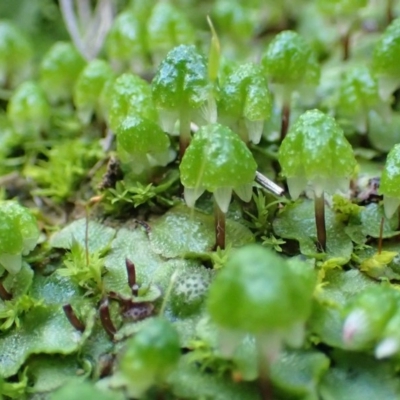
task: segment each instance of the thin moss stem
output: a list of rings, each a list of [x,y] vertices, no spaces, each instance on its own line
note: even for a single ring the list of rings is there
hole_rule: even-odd
[[[215,248],[225,249],[226,224],[225,214],[220,208],[214,198],[214,206],[215,228],[215,235],[216,239]]]
[[[289,127],[290,113],[290,104],[286,102],[285,102],[282,107],[281,120],[281,129],[280,136],[282,142],[284,138],[285,138]]]
[[[319,250],[325,252],[326,250],[326,236],[325,213],[325,205],[324,192],[319,196],[315,195],[314,199],[315,211],[315,217],[317,233],[317,240],[319,244]]]
[[[191,121],[190,114],[191,113],[186,110],[181,110],[180,115],[180,121],[179,119],[180,129],[179,131],[180,135],[180,149],[179,153],[180,157],[180,161],[182,159],[187,147],[188,147],[191,139]]]

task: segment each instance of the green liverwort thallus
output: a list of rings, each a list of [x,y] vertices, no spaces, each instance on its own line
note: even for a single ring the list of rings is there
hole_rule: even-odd
[[[326,238],[324,214],[324,192],[333,193],[337,191],[346,191],[349,187],[349,182],[356,166],[356,162],[351,145],[345,137],[343,131],[333,118],[318,110],[310,110],[300,116],[290,129],[279,149],[279,161],[282,168],[282,174],[286,177],[291,196],[295,201],[308,184],[312,186],[315,196],[317,232],[320,245],[325,250]]]
[[[47,130],[49,126],[51,113],[50,106],[44,93],[40,86],[36,82],[30,81],[26,81],[18,86],[11,97],[7,107],[7,115],[12,124],[15,131],[17,133],[23,137],[37,139],[40,135],[40,133]]]
[[[386,163],[384,169],[382,173],[379,191],[384,197],[384,207],[385,213],[387,218],[391,218],[394,214],[398,208],[400,204],[400,144],[396,144],[389,153],[387,157]]]
[[[320,75],[320,68],[315,55],[310,46],[299,34],[293,31],[283,31],[276,36],[268,46],[262,58],[262,64],[265,70],[266,75],[273,85],[276,98],[282,109],[282,116],[281,139],[285,137],[289,125],[291,97],[293,92],[307,90],[318,84]]]
[[[77,109],[79,118],[84,124],[88,124],[94,112],[99,113],[99,98],[105,84],[115,76],[110,66],[106,61],[95,59],[85,66],[78,77],[74,87],[73,97],[74,103]]]
[[[216,106],[213,94],[213,85],[208,76],[208,67],[205,58],[196,50],[195,46],[189,45],[180,45],[169,52],[160,65],[152,82],[152,90],[154,102],[160,113],[162,128],[169,133],[173,133],[175,122],[179,119],[180,129],[180,151],[182,157],[191,139],[190,130],[191,121],[201,122],[216,122]]]
[[[272,108],[272,101],[267,82],[261,67],[251,63],[247,63],[234,68],[223,80],[219,96],[218,109],[221,119],[235,130],[239,132],[243,139],[255,143],[259,143],[262,133],[265,120],[270,119]]]
[[[39,235],[39,231],[36,220],[29,211],[28,209],[13,201],[4,201],[0,203],[0,265],[4,267],[10,273],[15,274],[19,272],[22,266],[22,255],[28,254],[36,245]]]
[[[160,317],[156,317],[145,322],[139,331],[131,338],[126,343],[126,347],[119,364],[121,373],[127,384],[127,390],[131,397],[140,398],[152,385],[162,385],[169,374],[178,362],[180,355],[180,346],[178,334],[170,322]]]
[[[398,61],[398,55],[400,52],[400,17],[391,23],[377,41],[373,52],[372,65],[374,71],[378,78],[380,93],[381,97],[385,100],[389,98],[390,96],[400,84],[400,64]]]
[[[47,95],[47,96],[52,103],[69,100],[72,98],[74,85],[81,71],[85,64],[84,60],[76,48],[70,42],[56,42],[48,51],[44,56],[41,62],[40,69],[40,82]]]
[[[220,329],[220,340],[222,350],[226,353],[232,353],[245,336],[249,334],[255,337],[258,349],[259,364],[269,364],[278,354],[283,342],[296,347],[303,343],[305,324],[311,312],[312,297],[315,283],[315,276],[312,268],[299,261],[288,262],[274,252],[259,245],[252,244],[241,248],[234,252],[224,267],[215,278],[210,287],[207,303],[208,311],[212,319]],[[260,376],[266,370],[260,370]]]

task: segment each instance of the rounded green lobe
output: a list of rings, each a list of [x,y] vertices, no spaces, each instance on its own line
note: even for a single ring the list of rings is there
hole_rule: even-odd
[[[400,64],[398,60],[398,56],[400,53],[400,18],[393,21],[386,29],[384,33],[379,38],[374,48],[372,62],[372,69],[379,75],[392,76],[397,79],[400,72]]]
[[[106,51],[109,58],[116,60],[120,60],[127,61],[131,60],[134,55],[141,55],[145,53],[147,46],[147,39],[144,27],[142,27],[140,22],[132,11],[128,10],[118,15],[113,24],[107,36],[106,43]]]
[[[387,157],[385,166],[381,176],[380,186],[379,193],[385,196],[396,198],[400,199],[400,144],[396,144],[389,153]]]
[[[255,175],[257,166],[252,154],[245,144],[239,137],[227,127],[217,124],[212,124],[200,128],[187,149],[180,165],[181,180],[183,185],[188,188],[196,188],[201,186],[213,193],[218,188],[233,188],[253,182]]]
[[[269,119],[272,111],[272,101],[267,82],[261,67],[251,63],[247,63],[233,69],[225,79],[220,91],[220,100],[218,104],[221,114],[237,118],[243,116],[252,121]]]
[[[308,43],[297,33],[293,31],[282,31],[272,40],[262,58],[262,64],[268,77],[275,83],[294,86],[297,87],[303,84],[310,85],[318,84],[320,73],[320,68],[313,52]]]
[[[345,16],[353,16],[362,8],[366,7],[368,3],[368,0],[317,0],[317,6],[321,11],[329,16],[338,16],[336,17]]]
[[[48,127],[50,118],[50,107],[43,91],[39,85],[32,81],[26,81],[19,86],[18,86],[10,99],[7,109],[7,115],[17,132],[21,134],[33,132],[39,133]]]
[[[341,81],[339,95],[339,107],[342,113],[348,115],[353,115],[364,114],[366,117],[368,110],[379,104],[380,100],[377,81],[367,66],[355,66],[346,73]]]
[[[133,380],[139,379],[144,376],[146,381],[151,376],[153,383],[157,383],[156,378],[163,378],[174,366],[177,362],[180,356],[180,346],[178,334],[172,325],[167,321],[161,318],[155,318],[148,321],[136,335],[127,341],[126,346],[126,350],[121,360],[120,367],[125,376]]]
[[[169,138],[161,129],[158,124],[157,124],[151,120],[136,116],[127,117],[121,124],[116,131],[118,146],[128,153],[133,154],[144,155],[148,153],[156,153],[166,151],[169,146]]]
[[[304,322],[310,313],[312,292],[307,282],[302,279],[297,279],[297,274],[293,272],[285,260],[268,250],[258,245],[251,245],[242,248],[235,252],[224,268],[217,276],[211,285],[208,298],[208,310],[213,320],[222,328],[256,334],[260,334],[292,327],[297,322]]]
[[[74,103],[78,109],[90,108],[93,111],[98,101],[103,88],[106,82],[114,76],[113,72],[109,64],[103,60],[96,59],[90,62],[81,72],[76,82],[74,89]]]
[[[168,110],[186,110],[199,108],[209,97],[210,92],[212,88],[208,78],[208,68],[205,58],[197,52],[195,46],[191,45],[180,45],[169,52],[165,59],[162,61],[152,82],[152,92],[154,101],[157,107]]]
[[[151,89],[149,84],[138,76],[129,73],[125,73],[116,79],[107,90],[108,99],[106,99],[107,104],[105,106],[108,111],[109,124],[112,130],[116,131],[126,117],[137,115],[153,120],[157,120],[157,113],[154,106],[151,94]]]
[[[49,98],[53,101],[68,100],[72,95],[74,85],[81,71],[85,64],[85,61],[73,45],[68,42],[56,42],[43,57],[40,67],[40,81],[42,86]]]
[[[335,185],[340,186],[339,181],[343,179],[349,179],[354,171],[356,164],[352,148],[344,135],[342,130],[333,118],[318,110],[310,110],[301,115],[291,127],[287,135],[280,146],[278,159],[282,168],[282,174],[288,178],[297,178],[308,181],[315,182],[332,190]]]
[[[30,44],[23,34],[15,25],[8,21],[0,21],[0,84],[2,84],[11,76],[15,76],[16,80],[21,79],[17,75],[24,71],[31,60],[33,51]]]
[[[193,27],[185,14],[180,11],[179,8],[168,2],[158,2],[153,9],[147,25],[148,26],[149,46],[152,51],[166,51],[180,44],[191,44],[195,42],[195,32]]]

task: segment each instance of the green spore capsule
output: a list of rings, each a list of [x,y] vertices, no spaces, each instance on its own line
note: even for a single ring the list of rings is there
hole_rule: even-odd
[[[379,190],[379,193],[384,196],[384,208],[386,217],[390,218],[394,215],[400,204],[400,144],[397,144],[392,148],[387,157],[386,161],[385,166],[382,173]]]
[[[351,302],[347,308],[346,313],[346,317],[343,328],[343,340],[347,347],[356,350],[364,350],[370,348],[380,337],[387,323],[394,314],[398,303],[399,296],[395,294],[395,291],[384,285],[366,289],[357,295]]]
[[[39,235],[39,231],[36,220],[29,211],[28,209],[13,201],[4,201],[0,203],[0,263],[6,270],[12,274],[17,274],[20,270],[22,266],[22,255],[27,255],[36,245]]]
[[[322,248],[325,249],[326,243],[324,192],[333,193],[348,190],[350,179],[356,166],[356,162],[351,145],[346,139],[342,130],[333,118],[318,110],[312,110],[306,112],[299,117],[290,129],[287,135],[280,146],[278,158],[282,169],[282,175],[286,177],[290,195],[295,201],[308,184],[312,186],[315,196],[315,210],[318,240]]]
[[[31,63],[33,52],[31,45],[24,35],[12,22],[2,20],[4,21],[0,21],[0,85],[9,88],[13,88],[29,76],[31,69]]]
[[[125,73],[120,76],[106,88],[103,89],[107,91],[107,96],[104,107],[106,112],[110,128],[115,132],[128,116],[140,116],[152,120],[157,120],[157,112],[154,106],[152,98],[150,85],[145,81],[139,77],[129,73]]]
[[[170,49],[181,44],[186,45],[193,44],[195,41],[195,30],[186,16],[180,9],[168,1],[163,1],[157,3],[152,10],[147,26],[149,48],[152,53],[157,58],[163,57]]]
[[[50,119],[50,106],[44,93],[40,86],[36,82],[30,81],[26,81],[17,87],[17,88],[11,97],[7,107],[7,115],[16,133],[23,137],[38,138],[40,133],[48,130]]]
[[[129,339],[126,343],[126,347],[119,364],[120,370],[127,384],[127,389],[130,396],[135,398],[140,397],[153,385],[159,385],[163,383],[177,363],[180,356],[180,346],[178,334],[172,325],[160,316],[147,321],[135,336]]]
[[[191,131],[190,125],[193,120],[201,119],[205,122],[216,122],[216,106],[213,94],[213,85],[208,76],[208,67],[205,58],[196,50],[195,46],[189,45],[180,45],[169,52],[160,65],[152,82],[152,91],[154,102],[160,113],[161,123],[164,130],[169,133],[174,133],[174,127],[177,120],[179,120],[180,128],[180,138],[181,156],[182,156],[191,139],[190,131]]]
[[[346,72],[341,81],[339,89],[338,108],[339,114],[352,119],[356,125],[356,127],[360,132],[364,133],[367,131],[368,123],[368,114],[370,110],[381,108],[382,104],[378,90],[378,83],[367,66],[356,66]]]
[[[320,68],[315,55],[308,43],[297,33],[293,31],[283,31],[277,35],[268,46],[262,58],[262,64],[268,78],[274,86],[274,90],[278,103],[282,109],[281,140],[285,137],[289,125],[291,97],[293,92],[305,90],[309,92],[310,88],[318,84],[320,76]]]
[[[99,111],[99,98],[105,84],[115,76],[109,64],[103,60],[96,59],[87,64],[79,75],[74,87],[73,100],[78,112],[78,116],[84,124],[88,124],[93,114]]]
[[[41,85],[45,91],[48,98],[53,103],[70,100],[72,98],[74,85],[81,71],[85,65],[85,61],[80,54],[72,44],[68,42],[58,42],[53,45],[43,57],[40,67],[40,81]]]
[[[398,55],[400,51],[400,18],[393,21],[386,29],[384,33],[379,38],[375,45],[372,60],[372,69],[378,78],[380,95],[381,95],[382,99],[387,100],[400,84],[400,65],[398,61]]]
[[[147,168],[158,165],[165,166],[171,159],[169,148],[170,143],[169,138],[156,123],[151,120],[137,116],[132,116],[126,118],[119,126],[116,131],[117,141],[117,153],[122,162],[129,164],[133,172],[138,174]]]
[[[264,75],[261,67],[251,63],[241,65],[234,69],[224,78],[219,95],[218,109],[221,118],[240,133],[243,139],[255,143],[259,143],[262,133],[265,121],[270,118],[272,110],[272,99],[268,87],[267,81]]]
[[[234,252],[224,267],[215,278],[210,287],[207,303],[208,310],[212,319],[220,328],[222,332],[221,342],[234,350],[234,343],[230,344],[226,341],[238,339],[246,334],[253,334],[265,353],[259,353],[260,357],[276,355],[284,341],[292,345],[301,345],[304,337],[304,325],[310,314],[312,297],[315,281],[312,270],[307,268],[302,264],[304,272],[300,275],[298,267],[291,265],[275,253],[259,245],[248,245]]]

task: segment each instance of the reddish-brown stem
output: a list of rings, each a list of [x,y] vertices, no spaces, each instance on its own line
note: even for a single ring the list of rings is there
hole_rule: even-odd
[[[117,331],[111,319],[111,317],[109,307],[109,302],[107,298],[104,298],[101,302],[100,304],[99,311],[101,323],[104,329],[111,339],[113,339],[116,332]]]
[[[187,147],[189,146],[191,139],[191,130],[190,126],[191,122],[190,114],[191,113],[186,110],[185,111],[181,111],[180,116],[179,125],[180,123],[180,128],[179,151],[179,158],[181,161],[183,157]]]
[[[342,46],[342,60],[345,61],[349,59],[350,58],[351,44],[351,29],[349,28],[346,33],[342,36],[341,40]]]
[[[381,218],[380,227],[379,235],[378,246],[378,254],[381,254],[382,250],[383,238],[384,218],[384,217]]]
[[[63,310],[67,318],[73,327],[77,330],[81,332],[85,331],[85,326],[79,319],[76,315],[71,305],[67,304],[63,306]]]
[[[226,234],[225,215],[220,208],[215,200],[214,201],[214,206],[215,228],[215,235],[216,239],[215,248],[225,249],[225,238]]]
[[[0,298],[4,301],[11,300],[13,296],[12,295],[11,293],[7,291],[2,282],[0,280]]]
[[[326,235],[325,214],[325,210],[324,191],[320,196],[314,195],[315,214],[315,218],[317,233],[317,239],[319,246],[319,250],[325,252],[326,250]]]
[[[282,142],[284,138],[285,138],[289,127],[290,113],[290,105],[286,103],[284,103],[282,107],[281,120],[281,129],[280,136]]]
[[[133,262],[127,258],[126,257],[125,262],[128,278],[128,283],[133,295],[137,297],[138,293],[139,287],[136,282],[136,271],[135,266]]]
[[[258,352],[257,358],[258,364],[258,376],[259,374],[258,383],[259,389],[262,400],[272,400],[273,396],[272,387],[269,375],[269,368],[268,361],[265,356],[261,343],[259,344],[260,338],[256,338],[256,344]]]
[[[389,25],[392,21],[394,19],[393,6],[394,1],[392,0],[387,0],[386,13],[387,24]]]

